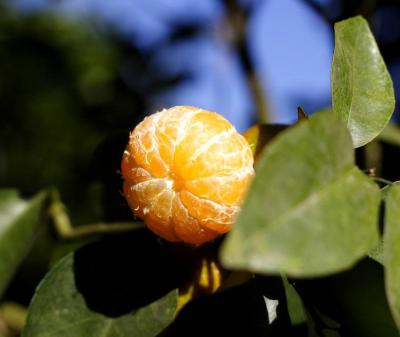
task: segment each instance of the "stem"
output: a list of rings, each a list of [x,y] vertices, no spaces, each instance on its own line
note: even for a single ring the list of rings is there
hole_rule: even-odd
[[[73,239],[102,234],[112,234],[131,231],[143,228],[144,224],[141,222],[126,222],[104,223],[90,224],[74,227],[71,222],[65,206],[60,199],[59,192],[55,190],[52,190],[50,195],[52,201],[49,210],[50,216],[52,219],[58,235],[64,239]]]
[[[247,20],[250,14],[250,10],[245,10],[239,5],[237,0],[223,0],[227,13],[228,21],[234,32],[234,39],[233,44],[238,52],[240,61],[245,72],[248,85],[252,93],[257,112],[258,120],[259,123],[266,123],[268,120],[268,106],[264,95],[264,91],[258,75],[253,66],[246,40],[246,32]]]
[[[316,14],[317,14],[327,23],[332,27],[334,25],[334,21],[328,14],[323,7],[319,3],[312,0],[302,0],[303,2],[313,10],[314,10]]]
[[[391,185],[394,183],[391,181],[383,178],[377,177],[370,177],[374,180],[378,182],[379,182],[383,183],[387,185]]]
[[[0,320],[8,327],[18,332],[22,331],[25,325],[27,313],[27,309],[23,306],[16,303],[6,302],[0,305]]]
[[[297,123],[298,123],[304,120],[308,120],[309,119],[307,115],[301,106],[298,106],[297,109],[298,115],[298,119]]]
[[[103,234],[113,234],[132,231],[144,228],[144,224],[140,222],[126,223],[123,222],[119,223],[103,223],[91,224],[83,225],[75,227],[71,227],[69,230],[65,230],[65,228],[57,228],[57,224],[55,223],[58,234],[64,239],[74,239]]]
[[[377,141],[372,141],[366,145],[364,151],[365,159],[365,163],[366,167],[370,168],[374,168],[374,174],[378,176],[382,174],[382,160],[383,156],[381,144]]]

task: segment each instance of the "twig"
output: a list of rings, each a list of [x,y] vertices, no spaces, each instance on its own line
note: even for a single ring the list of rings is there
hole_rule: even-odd
[[[112,234],[131,231],[140,229],[144,227],[144,224],[140,222],[132,222],[100,223],[83,225],[75,227],[72,225],[65,206],[60,199],[59,194],[55,189],[51,193],[51,204],[49,208],[49,213],[54,223],[55,228],[59,236],[64,239],[73,239],[96,235],[103,234]]]
[[[22,331],[25,325],[27,313],[27,309],[23,306],[17,303],[5,302],[0,305],[0,321],[4,323],[6,326],[5,328],[9,327],[13,330],[20,332]],[[0,330],[1,333],[1,327]]]
[[[383,183],[387,185],[391,185],[394,183],[391,181],[383,178],[377,177],[372,177],[372,179],[378,182],[379,182]]]
[[[331,26],[333,26],[335,20],[328,15],[328,14],[321,5],[316,2],[312,0],[302,0],[303,2],[313,10],[321,17]]]
[[[240,61],[245,72],[248,84],[252,93],[257,112],[258,120],[259,123],[264,123],[268,121],[268,107],[263,88],[258,75],[253,66],[253,65],[248,48],[246,39],[247,27],[247,20],[250,14],[250,9],[246,10],[240,6],[236,0],[223,0],[227,13],[228,21],[234,32],[234,39],[233,43],[239,55]]]

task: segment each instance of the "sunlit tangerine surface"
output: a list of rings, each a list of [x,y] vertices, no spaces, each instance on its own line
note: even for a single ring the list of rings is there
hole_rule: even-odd
[[[229,231],[235,220],[245,193],[254,174],[252,152],[247,142],[224,117],[216,113],[189,106],[178,106],[151,115],[143,120],[132,132],[122,160],[122,173],[124,180],[124,194],[130,207],[136,216],[142,219],[153,232],[170,241],[183,241],[193,244],[200,244],[213,239],[219,235]]]

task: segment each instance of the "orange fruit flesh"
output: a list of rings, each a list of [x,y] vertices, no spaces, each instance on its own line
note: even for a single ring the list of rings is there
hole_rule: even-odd
[[[215,113],[192,107],[183,106],[161,111],[146,118],[131,133],[129,142],[122,159],[122,173],[124,180],[124,194],[130,207],[136,216],[143,219],[149,228],[158,235],[170,241],[183,241],[193,244],[199,244],[213,239],[223,233],[229,231],[238,213],[247,188],[254,174],[252,152],[247,142],[226,119]]]

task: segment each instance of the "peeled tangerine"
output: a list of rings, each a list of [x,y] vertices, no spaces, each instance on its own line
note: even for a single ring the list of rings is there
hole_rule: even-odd
[[[153,232],[169,241],[182,241],[193,244],[200,244],[213,239],[219,235],[229,231],[234,223],[247,188],[254,174],[252,152],[247,142],[224,117],[218,114],[190,106],[177,106],[151,115],[143,120],[132,132],[122,160],[122,173],[124,180],[124,194],[134,215],[142,219]]]

